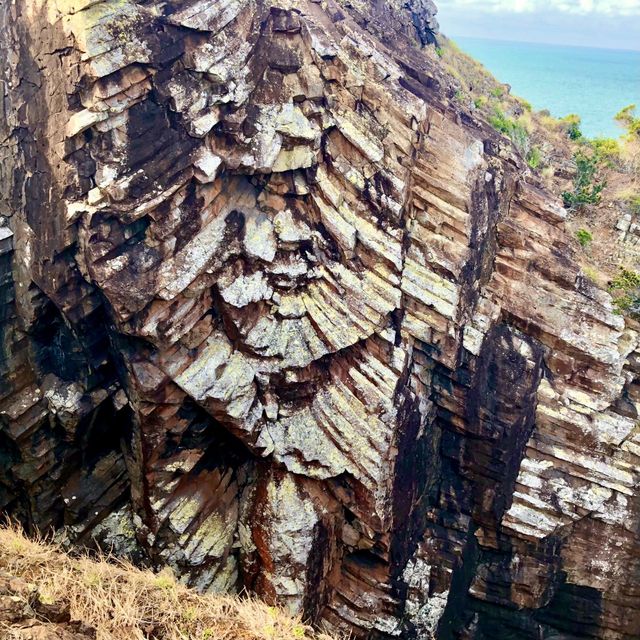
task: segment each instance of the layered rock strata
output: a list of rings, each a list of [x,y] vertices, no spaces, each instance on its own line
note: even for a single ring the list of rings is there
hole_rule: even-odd
[[[422,46],[432,41],[437,27],[432,2],[348,2],[300,0],[55,0],[11,0],[0,5],[4,89],[0,155],[0,264],[3,301],[0,403],[0,507],[35,528],[63,528],[74,543],[109,545],[155,567],[168,565],[200,590],[254,592],[355,638],[522,639],[593,638],[627,640],[640,636],[638,332],[612,311],[611,300],[580,272],[563,227],[565,212],[539,185],[508,142],[456,104],[448,80]]]

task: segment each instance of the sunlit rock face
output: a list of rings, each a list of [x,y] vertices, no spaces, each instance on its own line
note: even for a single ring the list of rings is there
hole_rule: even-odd
[[[424,50],[437,28],[433,3],[223,0],[14,2],[0,5],[0,40],[6,55],[0,157],[0,248],[2,276],[0,419],[0,506],[33,527],[63,527],[71,542],[106,545],[154,566],[168,565],[202,591],[251,591],[355,638],[636,639],[640,633],[638,360],[638,334],[613,313],[609,297],[581,274],[565,237],[563,208],[539,186],[505,140],[454,103],[447,79]]]

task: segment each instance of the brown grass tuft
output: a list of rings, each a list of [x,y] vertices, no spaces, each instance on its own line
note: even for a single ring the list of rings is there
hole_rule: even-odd
[[[18,526],[0,527],[0,570],[34,585],[37,589],[39,601],[43,604],[69,608],[71,621],[83,623],[95,629],[97,640],[214,640],[332,640],[329,636],[315,632],[312,628],[278,608],[269,606],[255,599],[231,596],[201,595],[183,585],[167,570],[157,573],[140,569],[127,562],[107,557],[69,556],[53,543],[40,539],[28,539]],[[21,626],[17,623],[5,629],[7,637],[21,639]]]

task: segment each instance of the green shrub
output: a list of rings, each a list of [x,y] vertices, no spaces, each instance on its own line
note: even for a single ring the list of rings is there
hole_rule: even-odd
[[[606,161],[609,166],[613,166],[614,162],[620,159],[621,148],[617,140],[610,138],[597,137],[590,141],[591,147],[593,148],[596,155]]]
[[[435,49],[436,54],[441,58],[444,56],[444,50],[442,47],[438,46],[436,46]]]
[[[609,288],[611,290],[624,290],[626,291],[640,287],[640,274],[624,267],[619,267],[619,273],[611,282]]]
[[[636,116],[636,104],[631,104],[621,110],[615,117],[616,121],[627,130],[628,134],[640,136],[640,117]]]
[[[510,132],[513,121],[508,118],[502,111],[498,109],[493,116],[489,119],[490,124],[497,130],[502,133],[507,134]]]
[[[592,234],[588,230],[580,228],[576,233],[576,237],[581,246],[584,248],[586,247],[592,242],[593,238]]]
[[[533,146],[529,151],[527,155],[527,163],[530,168],[534,170],[540,167],[542,156],[541,151],[538,146]]]
[[[529,143],[529,137],[527,131],[521,124],[505,115],[500,109],[496,109],[494,116],[490,118],[489,122],[495,129],[509,137],[522,154],[527,151]]]
[[[574,180],[574,190],[571,192],[564,192],[562,195],[565,208],[572,210],[578,210],[589,204],[599,204],[601,198],[601,194],[606,185],[604,182],[596,182],[596,177],[599,167],[599,159],[595,154],[590,156],[582,151],[578,151],[574,156],[576,167],[576,176]]]
[[[500,86],[498,86],[493,89],[490,92],[493,97],[497,98],[501,98],[504,94],[504,88]]]
[[[478,109],[483,107],[487,102],[487,98],[484,96],[480,96],[474,99],[474,107]]]
[[[568,137],[572,140],[577,140],[582,138],[582,133],[580,129],[581,119],[577,114],[571,114],[560,120],[566,127]]]
[[[640,274],[632,270],[620,266],[619,274],[610,282],[609,291],[612,295],[614,299],[615,313],[629,315],[635,318],[640,317]]]

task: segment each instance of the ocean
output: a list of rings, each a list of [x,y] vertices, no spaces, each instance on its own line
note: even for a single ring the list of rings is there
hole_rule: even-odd
[[[522,43],[462,37],[452,39],[467,53],[479,61],[500,81],[511,85],[512,93],[529,101],[536,110],[547,109],[556,117],[562,117],[575,112],[582,117],[582,132],[589,137],[618,137],[623,131],[613,120],[616,113],[629,104],[637,104],[640,115],[640,51],[615,50],[528,43]]]

